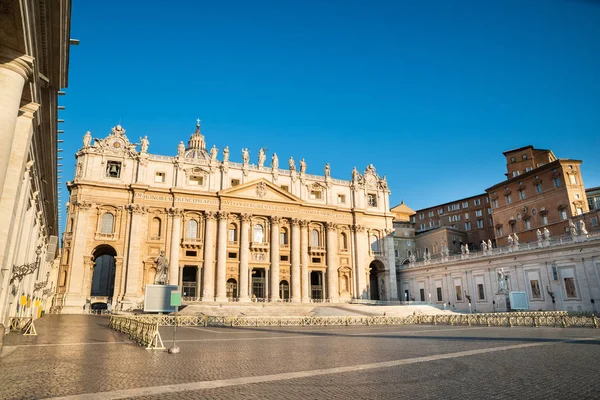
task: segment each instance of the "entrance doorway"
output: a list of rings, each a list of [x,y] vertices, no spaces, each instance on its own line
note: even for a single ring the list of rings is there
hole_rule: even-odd
[[[112,298],[114,294],[114,288],[116,269],[115,257],[117,253],[114,248],[108,245],[101,245],[93,252],[94,262],[94,268],[92,278],[91,291],[90,295],[93,297],[105,297],[108,302],[112,302]]]
[[[266,296],[265,288],[266,284],[266,277],[265,279],[266,274],[264,268],[258,268],[252,270],[252,291],[251,295],[252,299],[264,300]]]
[[[323,300],[324,296],[323,295],[323,273],[320,271],[311,271],[310,275],[311,291],[311,300]]]
[[[234,301],[234,299],[238,298],[237,283],[237,282],[234,278],[230,278],[226,283],[226,295],[229,300],[230,301]]]
[[[284,301],[288,301],[290,297],[289,296],[289,284],[286,280],[282,280],[279,285],[279,295],[280,299]]]
[[[379,291],[378,276],[378,272],[376,266],[374,269],[372,265],[371,264],[371,269],[369,275],[370,297],[371,300],[380,300]]]
[[[369,292],[371,300],[387,300],[388,297],[385,291],[385,268],[382,262],[378,260],[373,260],[369,266],[370,270],[369,275],[369,285],[370,289]]]
[[[193,298],[198,298],[197,268],[199,267],[193,266],[184,266],[182,273],[182,297]]]

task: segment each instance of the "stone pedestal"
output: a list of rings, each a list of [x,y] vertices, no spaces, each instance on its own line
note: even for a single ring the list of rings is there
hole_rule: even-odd
[[[496,294],[494,299],[496,304],[495,305],[495,310],[498,312],[506,312],[510,311],[510,302],[508,294],[506,294],[501,292]]]

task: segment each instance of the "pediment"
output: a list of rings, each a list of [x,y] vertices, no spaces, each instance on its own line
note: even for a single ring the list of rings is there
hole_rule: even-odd
[[[278,186],[273,184],[262,177],[261,179],[256,180],[223,190],[217,193],[220,197],[239,198],[258,200],[269,202],[280,202],[300,204],[304,203],[300,198],[282,189]]]

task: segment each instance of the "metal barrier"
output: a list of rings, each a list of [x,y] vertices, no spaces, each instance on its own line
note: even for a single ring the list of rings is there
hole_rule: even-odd
[[[118,317],[155,326],[248,327],[283,326],[341,326],[400,325],[413,324],[485,326],[522,326],[537,327],[541,326],[564,327],[584,327],[599,328],[599,322],[598,317],[594,315],[570,315],[566,312],[514,312],[512,313],[458,314],[442,315],[413,315],[405,317],[389,316],[358,316],[304,317],[225,317],[203,316],[146,315],[122,316]]]
[[[163,341],[160,335],[158,322],[152,321],[145,321],[136,319],[129,316],[116,316],[112,315],[109,320],[109,328],[113,329],[122,333],[128,334],[130,338],[140,345],[146,346],[146,349],[164,349]]]
[[[14,332],[14,331],[19,332],[23,332],[23,336],[36,336],[38,335],[35,327],[33,317],[9,317],[9,331]]]

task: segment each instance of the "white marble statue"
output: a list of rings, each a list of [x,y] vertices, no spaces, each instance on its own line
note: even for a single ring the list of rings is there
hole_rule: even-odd
[[[569,220],[570,231],[572,236],[576,236],[578,235],[578,231],[576,226],[573,222],[572,220]]]
[[[243,148],[242,151],[242,156],[243,164],[246,165],[249,163],[249,153],[247,148]]]
[[[183,142],[184,141],[180,141],[179,145],[178,146],[178,155],[179,157],[183,157],[185,152],[185,146]]]
[[[541,242],[543,240],[542,233],[539,228],[538,230],[537,228],[536,234],[538,242]]]
[[[277,157],[276,153],[273,153],[272,159],[271,163],[272,169],[278,169],[278,155]]]
[[[544,236],[545,240],[549,240],[550,238],[550,233],[546,226],[543,231]]]
[[[511,246],[513,245],[513,239],[511,235],[509,234],[507,237],[508,245]]]
[[[588,233],[588,231],[586,229],[585,223],[582,219],[580,222],[580,231],[582,235],[587,235]]]
[[[327,162],[324,169],[325,175],[326,178],[330,177],[330,164],[328,163]]]
[[[91,133],[90,131],[87,131],[83,137],[83,147],[86,148],[90,147],[91,142],[92,138]]]
[[[465,244],[465,254],[468,255],[469,255],[470,251],[469,250],[468,244]]]
[[[167,273],[168,269],[168,261],[165,255],[164,249],[162,250],[159,256],[155,258],[154,263],[155,261],[156,267],[156,273],[155,277],[154,284],[166,284],[168,281]]]
[[[461,254],[464,255],[465,253],[465,246],[461,244]]]
[[[258,167],[263,167],[265,162],[266,158],[265,152],[263,148],[260,148],[258,156]]]
[[[482,249],[484,253],[487,252],[488,249],[487,244],[484,239],[483,241],[482,239],[482,245],[481,243]]]
[[[289,162],[289,167],[290,171],[295,171],[296,169],[295,162],[293,158],[294,157],[290,157]]]
[[[354,165],[352,172],[352,181],[357,182],[359,178],[359,174],[357,169]]]
[[[223,151],[223,162],[225,163],[229,161],[229,156],[230,152],[228,146],[226,146]]]
[[[303,157],[300,162],[300,173],[305,173],[306,171],[306,163]]]
[[[499,292],[507,293],[508,291],[508,286],[507,277],[504,273],[502,268],[498,272],[498,288]]]
[[[489,238],[487,243],[488,245],[488,249],[491,250],[492,248],[492,242]]]
[[[515,233],[513,233],[513,237],[514,243],[515,246],[519,246],[519,238],[517,234]]]
[[[142,153],[146,153],[149,146],[149,141],[147,138],[147,136],[142,137],[144,138],[140,138],[141,148],[140,152]]]
[[[210,151],[211,159],[211,161],[215,161],[217,160],[218,150],[214,144]]]

